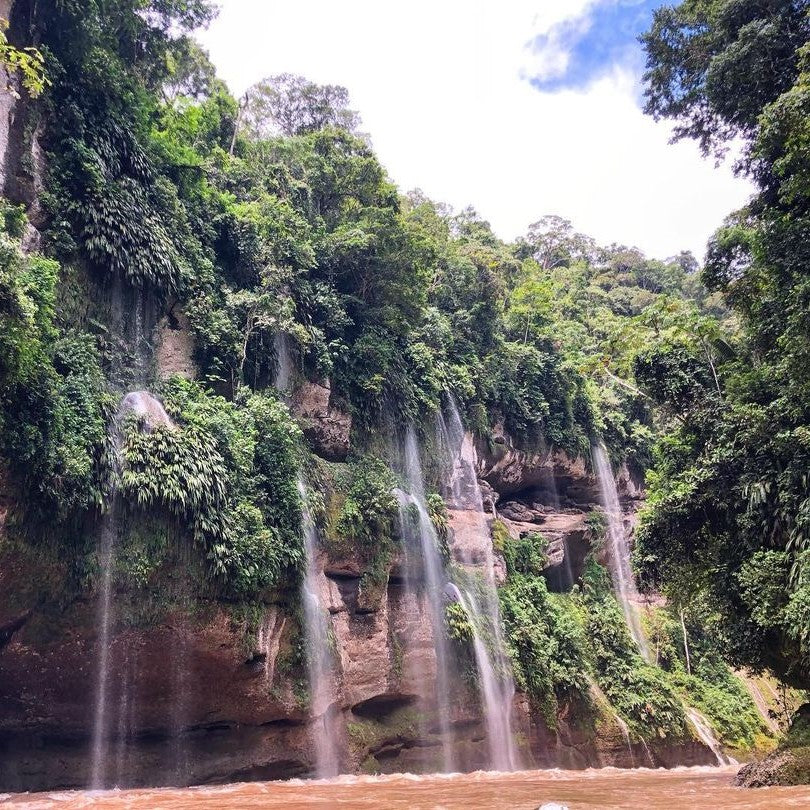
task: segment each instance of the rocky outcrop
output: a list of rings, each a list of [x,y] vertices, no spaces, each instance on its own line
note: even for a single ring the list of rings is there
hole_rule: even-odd
[[[305,436],[316,454],[329,461],[345,461],[349,451],[352,421],[350,415],[335,406],[331,401],[331,387],[327,384],[305,381],[296,390],[293,400],[293,411],[298,418]]]
[[[490,441],[479,440],[476,445],[479,477],[485,481],[503,497],[519,492],[533,489],[547,492],[566,491],[589,480],[584,458],[571,459],[561,452],[545,448],[531,450],[518,448],[510,437],[501,429],[496,428]]]
[[[770,754],[762,760],[745,765],[740,770],[735,778],[735,785],[742,787],[756,788],[760,787],[801,785],[810,784],[810,747],[804,747],[793,749],[780,749]]]
[[[160,378],[165,379],[173,375],[178,375],[188,379],[195,379],[197,371],[193,358],[194,346],[194,340],[188,320],[182,310],[176,306],[172,306],[160,320],[157,327],[156,352],[155,360],[157,373]]]
[[[476,443],[479,477],[504,500],[517,493],[534,492],[542,494],[542,503],[551,503],[564,507],[570,504],[598,503],[598,485],[583,456],[572,458],[560,450],[541,446],[533,449],[520,448],[501,426],[495,426],[489,439],[479,439]],[[642,485],[624,464],[616,473],[616,483],[621,496],[628,499],[640,499],[644,495]]]
[[[744,787],[765,787],[779,785],[785,786],[810,784],[810,703],[805,703],[796,713],[783,742],[780,747],[761,760],[744,766],[738,773],[735,779],[735,784]]]

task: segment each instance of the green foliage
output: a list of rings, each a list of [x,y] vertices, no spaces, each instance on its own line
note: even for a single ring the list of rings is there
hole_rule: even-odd
[[[394,523],[398,508],[396,499],[393,494],[394,480],[389,466],[378,457],[366,456],[355,461],[351,467],[351,483],[337,523],[337,532],[341,537],[352,540],[354,545],[369,549],[393,537]]]
[[[332,127],[352,132],[360,122],[357,113],[348,109],[348,93],[345,88],[334,85],[318,85],[300,76],[289,74],[281,74],[263,80],[250,88],[245,95],[243,124],[254,139],[278,133],[288,136],[299,135]]]
[[[515,540],[507,539],[502,549],[509,574],[522,574],[537,577],[541,576],[548,563],[546,552],[548,547],[549,539],[538,533],[531,532]]]
[[[468,645],[472,642],[475,632],[468,615],[462,604],[456,601],[453,601],[446,604],[444,610],[444,618],[447,635],[451,640],[460,645]]]
[[[646,663],[641,657],[627,629],[622,611],[612,595],[600,597],[585,595],[586,615],[585,628],[597,680],[612,704],[641,736],[653,734],[660,737],[686,737],[686,724],[681,701],[661,670]]]
[[[451,558],[451,554],[449,546],[450,532],[450,522],[446,504],[440,493],[428,493],[426,497],[426,503],[427,511],[435,532],[440,554],[445,564],[449,562]]]
[[[496,552],[503,553],[507,546],[511,541],[508,525],[502,520],[497,518],[492,521],[491,528],[493,548]]]
[[[549,596],[544,580],[540,577],[519,574],[510,576],[506,586],[498,589],[507,645],[512,661],[516,686],[526,693],[551,725],[556,725],[557,699],[573,690],[584,692],[586,685],[585,640],[580,626],[563,604]]]
[[[304,558],[300,544],[301,507],[296,485],[299,455],[300,433],[284,405],[271,397],[255,394],[233,403],[211,395],[196,384],[175,377],[168,383],[164,392],[167,411],[177,420],[177,427],[159,426],[147,431],[132,419],[125,428],[124,463],[120,494],[143,511],[159,509],[182,520],[208,555],[211,577],[219,579],[228,591],[244,599],[268,587],[279,585],[283,575],[294,571]]]
[[[714,151],[722,153],[730,139],[740,136],[753,139],[761,110],[790,88],[797,75],[797,47],[807,41],[810,31],[805,5],[800,2],[742,3],[731,0],[687,0],[675,6],[665,6],[655,11],[652,29],[641,38],[647,51],[646,93],[646,111],[657,118],[665,117],[676,120],[675,137],[696,139],[704,152]]]
[[[0,233],[0,438],[0,453],[24,485],[29,516],[43,521],[68,519],[101,505],[106,482],[107,424],[111,416],[112,400],[106,389],[96,342],[88,335],[59,330],[55,321],[55,301],[59,264],[37,255],[23,256],[17,240]]]
[[[516,686],[524,691],[553,727],[562,702],[588,696],[590,678],[599,685],[615,711],[627,721],[635,733],[644,738],[688,738],[690,734],[684,712],[684,704],[699,709],[709,720],[726,743],[749,751],[759,743],[764,726],[747,691],[722,662],[715,642],[698,621],[687,621],[692,673],[687,673],[680,623],[665,609],[655,609],[644,616],[650,646],[656,660],[648,664],[641,656],[628,631],[621,608],[613,595],[609,573],[591,557],[587,562],[580,589],[569,595],[549,595],[544,579],[540,575],[521,573],[510,567],[509,579],[499,592],[506,640],[513,663]]]
[[[393,494],[394,480],[390,467],[382,460],[373,456],[365,456],[353,461],[345,477],[348,481],[335,526],[336,539],[346,548],[359,551],[368,566],[361,580],[361,589],[367,602],[373,603],[378,601],[387,583],[393,547],[395,520],[398,510],[397,501]]]
[[[808,273],[807,227],[810,220],[810,175],[806,158],[810,81],[807,13],[803,3],[746,4],[717,0],[691,0],[657,12],[652,31],[644,38],[648,51],[648,107],[654,114],[678,120],[677,136],[696,138],[705,150],[722,151],[734,136],[743,135],[746,150],[740,166],[760,189],[747,207],[731,215],[710,243],[703,278],[709,287],[720,292],[741,321],[741,333],[729,336],[699,328],[692,343],[672,341],[637,358],[637,379],[668,417],[668,431],[656,446],[653,471],[648,477],[650,499],[638,538],[636,564],[647,582],[664,587],[675,602],[687,605],[696,599],[706,606],[732,663],[759,671],[766,668],[800,689],[810,685],[810,652],[808,579],[807,478],[810,413],[810,346],[807,327]]]
[[[43,54],[36,48],[32,47],[17,48],[8,41],[6,32],[9,24],[7,20],[0,20],[0,63],[9,75],[17,75],[21,83],[31,98],[35,98],[41,94],[49,82],[45,74]],[[19,99],[19,92],[10,82],[5,89]]]

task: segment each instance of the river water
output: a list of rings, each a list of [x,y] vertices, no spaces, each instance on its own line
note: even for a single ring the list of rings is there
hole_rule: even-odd
[[[260,782],[176,789],[150,789],[96,792],[87,791],[8,795],[0,793],[0,808],[47,810],[54,808],[106,808],[147,810],[191,810],[255,808],[283,808],[289,810],[316,808],[398,808],[413,810],[489,810],[493,808],[515,808],[533,810],[545,804],[559,804],[572,810],[621,808],[652,810],[678,808],[769,810],[773,808],[810,807],[810,787],[744,789],[731,786],[736,768],[695,767],[666,770],[605,768],[580,771],[541,770],[509,773],[481,772],[469,774],[433,775],[345,776],[319,781]]]

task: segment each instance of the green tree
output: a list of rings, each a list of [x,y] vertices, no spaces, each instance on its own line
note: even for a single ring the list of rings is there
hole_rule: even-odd
[[[741,136],[747,140],[746,162],[741,166],[757,183],[760,191],[747,207],[731,216],[710,242],[703,278],[709,288],[721,292],[741,321],[742,331],[729,342],[710,322],[694,319],[686,325],[690,340],[670,341],[640,355],[636,364],[637,379],[672,418],[671,430],[657,445],[655,470],[649,475],[650,499],[639,536],[637,564],[644,577],[665,587],[681,604],[699,595],[717,614],[726,650],[737,664],[769,669],[797,687],[810,686],[810,616],[808,594],[808,436],[810,432],[810,335],[807,328],[810,296],[810,254],[806,237],[810,223],[810,175],[807,170],[808,70],[808,17],[806,3],[687,2],[658,12],[652,30],[644,39],[648,52],[648,111],[677,120],[677,137],[695,137],[704,149],[720,152],[732,137]]]

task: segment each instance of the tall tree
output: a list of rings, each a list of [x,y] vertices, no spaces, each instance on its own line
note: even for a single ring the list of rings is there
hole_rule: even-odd
[[[347,89],[337,85],[320,85],[301,76],[283,73],[265,79],[252,86],[247,92],[245,99],[244,126],[253,137],[265,137],[276,135],[294,136],[317,131],[329,127],[355,132],[360,122],[358,113],[348,108],[349,96]]]
[[[712,239],[702,277],[711,289],[721,291],[743,323],[743,333],[733,351],[710,330],[697,330],[697,342],[653,347],[636,360],[636,376],[673,417],[671,432],[658,446],[656,468],[650,478],[652,498],[640,532],[637,562],[643,576],[668,589],[681,602],[699,594],[714,607],[729,652],[738,664],[769,668],[796,686],[810,686],[810,395],[810,175],[807,152],[810,111],[810,58],[807,2],[687,0],[676,7],[658,10],[651,31],[643,38],[648,52],[648,112],[676,120],[676,137],[694,137],[704,150],[722,154],[734,137],[746,139],[746,155],[740,166],[759,184],[759,192],[747,207],[732,215]]]

